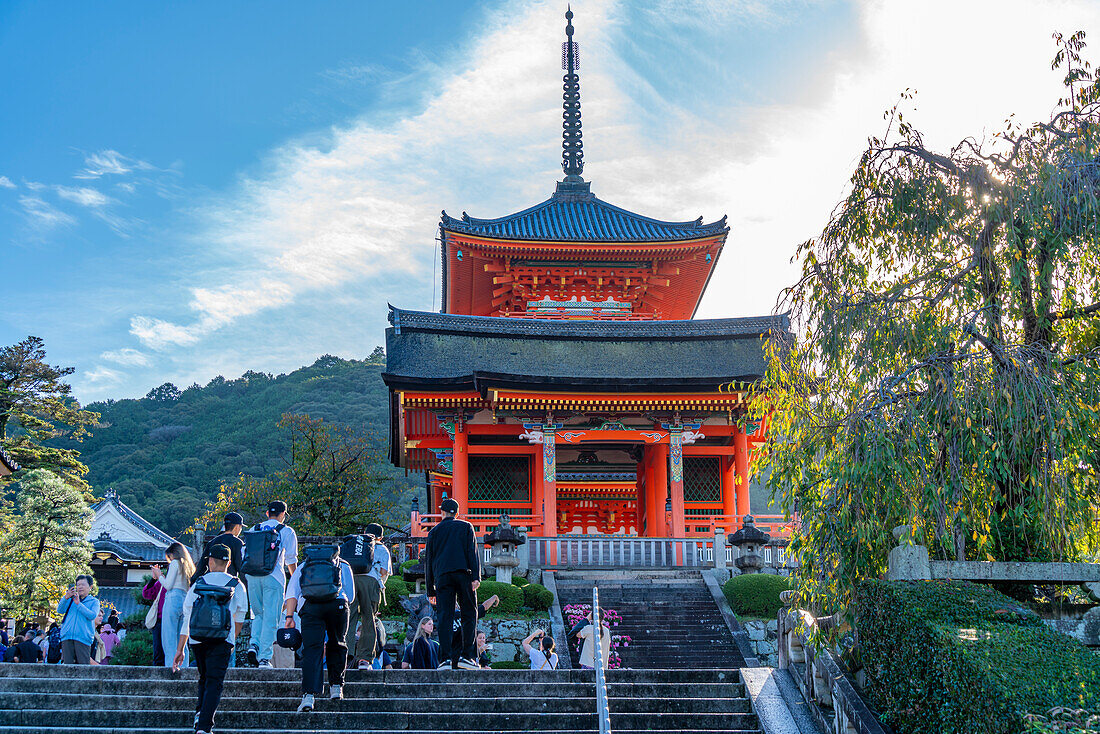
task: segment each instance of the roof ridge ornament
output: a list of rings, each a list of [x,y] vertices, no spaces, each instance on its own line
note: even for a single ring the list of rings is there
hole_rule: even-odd
[[[566,20],[566,40],[562,45],[562,68],[566,73],[563,78],[563,141],[562,166],[566,176],[564,183],[582,183],[583,159],[580,102],[579,65],[579,46],[573,39],[574,29],[572,25],[573,12],[567,5]]]

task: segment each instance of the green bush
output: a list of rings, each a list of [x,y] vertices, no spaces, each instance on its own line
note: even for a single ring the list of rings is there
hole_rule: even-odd
[[[405,571],[418,563],[418,559],[410,559],[399,564],[399,571],[397,575],[399,575]]]
[[[122,619],[122,624],[126,630],[144,629],[144,621],[148,609],[136,612],[135,612]]]
[[[753,616],[774,619],[782,607],[779,594],[791,588],[789,577],[769,574],[741,574],[730,579],[723,587],[723,592],[733,611],[738,615]]]
[[[151,666],[153,662],[153,650],[152,633],[139,623],[138,627],[128,628],[126,637],[113,649],[109,664],[116,665],[128,665]]]
[[[405,616],[408,614],[400,604],[401,600],[408,596],[410,592],[408,585],[399,575],[391,575],[386,579],[385,586],[385,594],[386,604],[380,608],[379,614],[383,616]]]
[[[512,576],[511,583],[516,586],[521,588],[526,586],[530,583],[526,579],[520,576]]]
[[[482,581],[477,590],[477,600],[479,604],[492,595],[497,595],[500,599],[500,604],[492,610],[496,612],[512,613],[519,612],[523,606],[524,600],[523,590],[513,585],[495,581]]]
[[[505,661],[497,661],[491,662],[490,667],[493,669],[529,669],[530,664],[524,662],[507,660]]]
[[[1023,731],[1029,714],[1045,715],[1054,707],[1100,709],[1100,657],[1071,638],[1047,628],[1035,614],[1012,599],[985,586],[956,582],[900,582],[870,581],[859,585],[853,605],[860,642],[859,652],[867,675],[866,694],[888,723],[902,734],[982,731],[991,734],[1007,734]]]
[[[554,598],[553,593],[540,584],[529,584],[522,587],[523,598],[525,606],[537,611],[544,611],[549,610]]]

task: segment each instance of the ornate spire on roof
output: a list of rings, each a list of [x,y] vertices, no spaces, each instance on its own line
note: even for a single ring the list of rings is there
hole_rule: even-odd
[[[573,41],[574,30],[572,23],[573,14],[571,9],[567,9],[566,41],[562,45],[562,67],[566,72],[563,78],[563,144],[562,165],[568,182],[582,181],[583,159],[580,102],[579,67],[579,45]]]

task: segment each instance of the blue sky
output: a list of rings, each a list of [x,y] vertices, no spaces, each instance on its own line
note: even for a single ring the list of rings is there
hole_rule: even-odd
[[[53,362],[77,367],[73,385],[81,400],[138,396],[166,380],[182,386],[250,370],[287,372],[326,353],[362,358],[384,339],[386,302],[411,308],[438,308],[435,238],[440,209],[495,217],[542,201],[560,176],[560,47],[564,2],[88,3],[0,2],[0,247],[4,272],[0,343],[41,335]],[[572,3],[582,55],[581,78],[586,170],[597,196],[651,216],[670,219],[729,216],[733,231],[700,316],[766,314],[795,273],[788,260],[797,244],[821,229],[868,137],[882,131],[882,113],[907,86],[919,89],[913,117],[940,144],[994,129],[1012,111],[1025,120],[1047,116],[1059,90],[1049,67],[1052,31],[1100,31],[1100,9],[1091,2],[867,2],[771,0],[632,2],[585,0]]]

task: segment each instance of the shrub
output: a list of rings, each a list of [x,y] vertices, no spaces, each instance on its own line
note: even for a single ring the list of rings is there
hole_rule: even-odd
[[[407,612],[401,606],[400,601],[409,595],[410,591],[407,583],[398,575],[390,575],[385,582],[385,594],[386,604],[380,608],[379,613],[384,616],[396,616],[400,617],[407,616]]]
[[[521,588],[526,586],[530,583],[526,579],[520,576],[513,576],[511,582],[514,585]]]
[[[1100,657],[1076,641],[1045,626],[1034,613],[989,587],[957,582],[901,582],[869,581],[859,585],[853,606],[867,678],[866,691],[873,706],[883,712],[884,718],[902,734],[929,734],[947,731],[979,731],[998,734],[1023,731],[1029,714],[1046,715],[1054,707],[1100,709]]]
[[[495,595],[499,596],[501,602],[493,611],[512,613],[519,612],[523,606],[524,600],[524,591],[513,585],[495,581],[482,581],[477,590],[477,602],[481,603],[490,596]]]
[[[399,564],[399,571],[397,575],[401,575],[405,571],[418,563],[418,559],[411,559],[403,562]]]
[[[525,662],[507,660],[505,661],[495,661],[491,662],[490,667],[493,669],[529,669],[530,664]]]
[[[775,618],[782,607],[779,594],[791,588],[789,577],[769,574],[741,574],[730,579],[723,587],[723,592],[735,614],[768,618]]]
[[[146,610],[135,612],[122,619],[122,624],[128,632],[129,631],[139,629],[145,629],[144,624],[145,617],[148,610]]]
[[[543,586],[538,584],[528,584],[522,587],[524,605],[536,611],[545,611],[549,609],[553,602],[554,597],[552,592],[551,592]]]
[[[137,627],[128,629],[126,637],[113,649],[109,664],[116,665],[130,665],[151,666],[153,661],[153,650],[152,633],[139,623]]]

